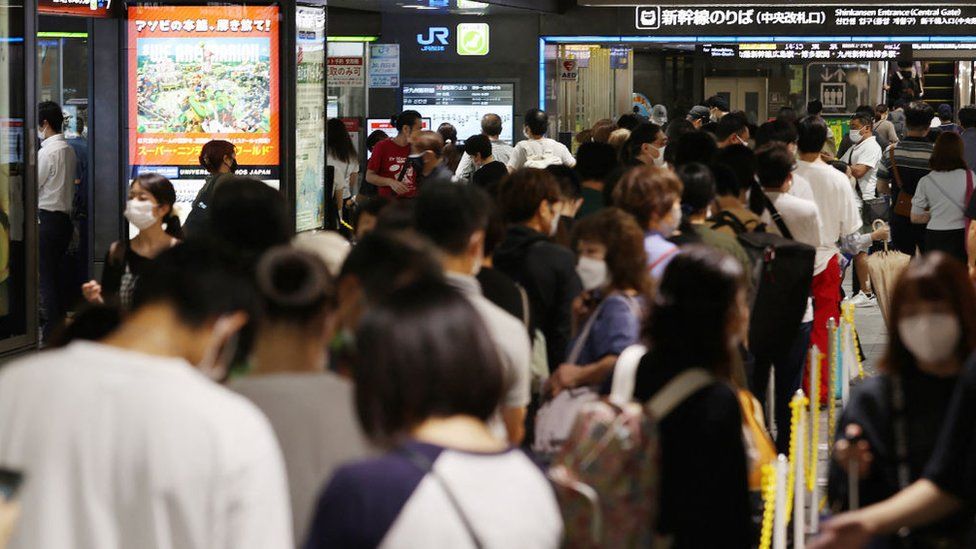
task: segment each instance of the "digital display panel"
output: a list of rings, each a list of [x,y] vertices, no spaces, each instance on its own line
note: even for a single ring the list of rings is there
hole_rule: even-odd
[[[885,43],[737,43],[735,44],[708,44],[699,46],[699,52],[711,58],[718,59],[771,60],[796,61],[841,61],[864,60],[907,60],[911,58],[911,48],[910,44]]]
[[[513,138],[513,127],[515,96],[515,83],[406,83],[402,89],[403,110],[412,109],[431,119],[431,126],[434,130],[443,123],[450,123],[455,127],[460,141],[482,132],[481,127],[481,120],[484,115],[492,113],[501,117],[503,126],[500,138],[511,143]]]
[[[129,159],[133,176],[145,172],[157,172],[173,180],[177,190],[177,209],[183,218],[207,175],[198,160],[201,147],[212,139],[227,140],[235,145],[240,175],[255,177],[277,187],[279,176],[279,160],[278,8],[273,6],[131,6],[128,11],[129,110],[128,115]]]

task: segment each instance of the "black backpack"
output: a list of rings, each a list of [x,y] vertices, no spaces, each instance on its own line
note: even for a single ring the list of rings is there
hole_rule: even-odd
[[[753,271],[750,275],[755,293],[751,297],[751,314],[749,334],[749,348],[753,355],[767,357],[781,356],[789,352],[803,319],[812,285],[816,248],[793,240],[791,233],[770,200],[766,196],[766,205],[782,236],[764,231],[766,227],[761,227],[754,232],[744,232],[737,235],[738,240],[752,261]]]

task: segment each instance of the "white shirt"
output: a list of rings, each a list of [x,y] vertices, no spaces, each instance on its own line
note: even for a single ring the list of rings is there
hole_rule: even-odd
[[[77,159],[74,151],[64,138],[63,134],[57,134],[44,140],[41,145],[38,155],[37,179],[38,183],[38,205],[39,209],[48,211],[70,213],[72,208]]]
[[[367,457],[371,452],[371,448],[360,427],[355,413],[353,387],[350,382],[330,372],[315,373],[285,373],[270,375],[254,375],[236,379],[229,384],[230,388],[248,398],[264,412],[270,421],[282,450],[287,471],[293,515],[294,536],[297,543],[305,540],[318,496],[336,468],[343,463]]]
[[[791,234],[793,240],[810,245],[819,249],[822,243],[821,238],[821,223],[819,211],[816,204],[812,201],[798,197],[788,193],[766,192],[768,196]],[[773,220],[767,208],[761,217],[762,222],[766,224],[767,230],[783,236],[778,226]],[[807,307],[802,322],[812,322],[814,318],[813,304],[812,297],[807,300]]]
[[[927,230],[944,231],[965,229],[967,220],[964,213],[967,206],[965,201],[967,182],[967,171],[963,169],[957,169],[952,171],[932,172],[920,179],[912,204],[912,213],[917,215],[924,214],[927,210],[930,214],[930,219],[926,226]]]
[[[832,258],[839,253],[838,243],[842,237],[858,232],[863,223],[859,213],[855,194],[846,175],[822,161],[809,162],[798,160],[795,175],[799,175],[809,182],[813,202],[817,205],[821,223],[821,245],[817,248],[814,275],[818,275],[824,271]]]
[[[507,165],[510,171],[519,169],[523,167],[528,159],[534,156],[551,156],[559,159],[559,163],[571,168],[575,166],[576,161],[566,146],[559,142],[546,137],[538,139],[526,139],[516,144]]]
[[[865,175],[857,179],[857,184],[861,192],[861,198],[866,200],[876,198],[877,176],[878,167],[883,155],[883,152],[875,136],[871,135],[851,147],[843,156],[841,160],[847,163],[851,166],[864,165],[869,168]],[[858,199],[859,205],[862,200]]]
[[[334,190],[342,190],[342,198],[345,199],[351,198],[350,179],[351,176],[359,173],[360,169],[358,162],[348,162],[340,160],[329,154],[327,165],[334,167]]]
[[[152,356],[93,343],[77,342],[62,350],[46,351],[15,362],[0,370],[0,466],[25,473],[21,500],[22,514],[8,549],[70,548],[75,549],[293,549],[291,518],[282,456],[266,418],[250,402],[213,382],[182,359]]]

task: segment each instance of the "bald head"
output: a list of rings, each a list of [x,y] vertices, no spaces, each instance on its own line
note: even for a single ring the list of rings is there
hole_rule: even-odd
[[[497,138],[502,133],[502,120],[499,115],[492,113],[488,113],[483,116],[481,123],[482,132],[491,138]]]

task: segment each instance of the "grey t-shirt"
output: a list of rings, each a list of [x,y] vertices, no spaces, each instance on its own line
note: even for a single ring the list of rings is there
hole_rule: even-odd
[[[926,228],[930,230],[941,231],[965,229],[966,219],[964,212],[966,207],[965,199],[967,190],[967,170],[958,169],[953,171],[941,172],[933,171],[921,179],[913,199],[912,214],[923,214],[927,209],[931,216]]]
[[[283,453],[290,491],[295,541],[300,543],[305,539],[318,496],[325,484],[340,465],[369,456],[374,453],[360,428],[355,415],[352,383],[331,372],[311,373],[295,373],[253,375],[233,380],[228,386],[251,401],[268,417]]]

